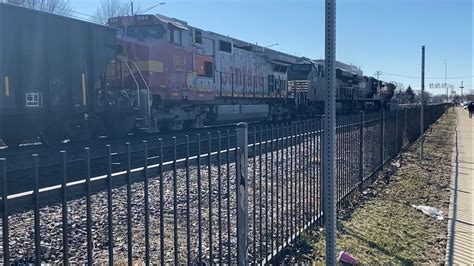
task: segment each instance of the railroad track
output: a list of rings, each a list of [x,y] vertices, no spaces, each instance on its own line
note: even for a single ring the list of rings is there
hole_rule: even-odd
[[[6,147],[0,138],[0,157],[3,158],[7,157],[20,163],[27,153],[27,155],[51,152],[56,151],[65,150],[69,152],[75,149],[79,149],[85,146],[91,147],[91,149],[95,147],[104,146],[108,144],[114,145],[129,142],[131,143],[153,138],[166,138],[166,137],[190,135],[193,133],[205,132],[215,130],[223,130],[235,127],[236,123],[230,124],[222,124],[207,126],[200,128],[196,128],[179,131],[166,131],[155,133],[146,133],[140,132],[130,133],[128,136],[121,139],[110,139],[105,136],[101,136],[94,142],[72,142],[64,141],[60,146],[51,147],[43,143],[39,140],[32,140],[29,142],[21,144],[19,147],[13,148]],[[255,121],[247,122],[250,128],[253,126],[290,123],[296,121],[304,121],[313,120],[316,118],[298,118],[300,119],[276,122],[264,121]],[[355,115],[359,113],[353,113],[351,114],[337,114],[339,116]],[[13,167],[11,161],[8,165],[9,169]],[[376,111],[371,113],[366,113],[366,115],[377,113]]]
[[[39,188],[46,188],[61,184],[64,166],[67,168],[67,182],[82,181],[90,170],[91,177],[126,171],[128,167],[128,155],[130,151],[130,168],[142,167],[146,160],[147,165],[159,164],[161,154],[164,162],[172,161],[175,155],[178,159],[230,149],[236,146],[236,124],[199,129],[188,132],[181,132],[176,134],[156,135],[132,138],[127,140],[105,141],[98,143],[94,143],[88,147],[79,144],[71,145],[63,151],[57,149],[45,149],[40,153],[29,150],[25,151],[19,156],[22,161],[15,161],[15,156],[0,156],[7,159],[7,176],[7,183],[9,195],[17,194],[33,190],[33,181],[34,171],[38,171],[39,183]],[[272,140],[288,134],[287,129],[291,135],[305,134],[318,128],[318,119],[303,121],[296,121],[292,123],[264,124],[253,123],[249,125],[249,133],[248,138],[249,144],[256,142]],[[341,117],[338,121],[338,126],[345,130],[353,130],[361,124],[356,120],[352,119],[352,123],[348,123],[353,115]],[[366,126],[379,120],[378,114],[366,115]]]

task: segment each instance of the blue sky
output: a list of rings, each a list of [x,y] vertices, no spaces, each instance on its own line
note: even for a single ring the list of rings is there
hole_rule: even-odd
[[[439,77],[443,79],[427,79],[426,84],[444,81],[444,59],[447,59],[448,77],[466,77],[458,79],[449,79],[448,82],[458,87],[463,79],[466,91],[473,88],[474,63],[473,58],[474,43],[473,36],[473,17],[474,9],[472,0],[337,0],[337,59],[343,62],[360,66],[366,75],[373,75],[377,71],[382,71],[381,79],[388,81],[396,81],[404,83],[405,87],[410,85],[416,89],[420,88],[420,79],[395,76],[388,73],[419,77],[421,70],[421,45],[426,45],[426,78]],[[134,0],[135,5],[146,7],[158,2],[166,1],[166,4],[155,8],[152,12],[174,17],[186,21],[191,25],[262,45],[278,44],[274,49],[289,53],[316,59],[324,57],[324,0],[319,0],[158,0]],[[71,0],[72,6],[76,11],[89,14],[94,14],[99,0]],[[443,89],[427,89],[435,94],[444,93]]]

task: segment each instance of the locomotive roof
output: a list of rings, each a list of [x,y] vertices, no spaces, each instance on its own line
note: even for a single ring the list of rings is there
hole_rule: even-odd
[[[214,36],[218,36],[220,39],[228,41],[232,43],[234,48],[242,49],[253,52],[258,53],[264,54],[269,60],[276,64],[280,64],[287,65],[296,63],[301,61],[301,57],[294,56],[286,53],[264,47],[257,44],[254,44],[225,35],[211,31],[206,30],[196,27],[190,25],[185,21],[159,14],[144,14],[141,16],[152,16],[164,23],[169,24],[181,29],[186,30],[198,30],[209,34]]]
[[[247,50],[248,51],[265,55],[270,62],[277,64],[287,65],[301,63],[305,62],[306,58],[302,57],[296,56],[265,47],[260,45],[251,43],[235,38],[211,31],[196,27],[190,25],[185,21],[159,14],[144,14],[141,16],[152,16],[154,17],[163,23],[170,24],[178,28],[191,31],[198,30],[220,38],[221,39],[231,42],[235,48]],[[344,63],[336,60],[336,67],[340,69],[355,75],[363,76],[363,71],[353,65]],[[324,65],[324,59],[320,59],[318,60],[310,60],[315,64]]]
[[[339,61],[336,61],[336,68],[337,68],[355,75],[363,76],[363,72],[357,67],[353,65],[344,63]],[[324,59],[320,59],[316,60],[313,60],[315,63],[324,65],[325,61]]]
[[[172,25],[178,28],[185,30],[189,30],[189,27],[188,27],[186,22],[173,18],[158,14],[153,15],[159,20],[164,23],[167,23]]]

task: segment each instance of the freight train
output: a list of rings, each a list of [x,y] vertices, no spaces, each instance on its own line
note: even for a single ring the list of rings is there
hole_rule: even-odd
[[[294,56],[192,26],[183,21],[160,15],[139,15],[110,18],[107,27],[56,15],[6,4],[0,5],[0,45],[0,137],[8,146],[16,146],[24,140],[40,136],[45,143],[56,144],[67,139],[75,141],[92,141],[102,134],[114,138],[124,136],[133,129],[149,132],[155,132],[165,129],[176,130],[232,121],[265,120],[282,120],[314,115],[322,112],[323,102],[322,92],[324,81],[323,71],[324,61]],[[336,71],[337,81],[337,107],[340,112],[381,109],[393,95],[394,85],[364,75],[360,69],[338,62]]]

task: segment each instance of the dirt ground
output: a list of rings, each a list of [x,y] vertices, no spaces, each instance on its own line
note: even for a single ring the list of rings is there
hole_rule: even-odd
[[[338,214],[337,252],[345,250],[357,258],[361,264],[440,264],[444,263],[447,238],[447,215],[449,206],[452,150],[455,125],[455,114],[450,110],[442,118],[427,131],[425,139],[425,160],[421,163],[419,159],[419,140],[409,147],[382,172],[376,182],[366,188],[362,196],[354,200],[348,211]],[[284,253],[282,260],[288,263],[297,263],[295,262],[322,264],[325,262],[325,248],[324,229],[316,228],[304,234]],[[444,220],[437,220],[424,214],[416,209],[411,205],[424,205],[431,206],[441,209],[444,213]]]

